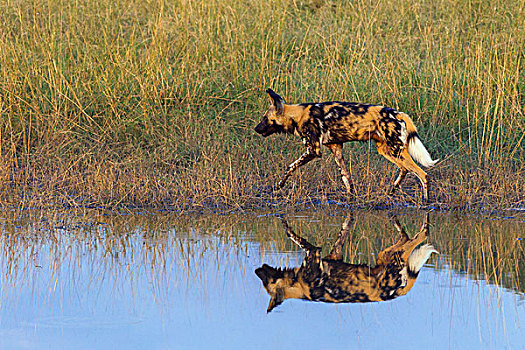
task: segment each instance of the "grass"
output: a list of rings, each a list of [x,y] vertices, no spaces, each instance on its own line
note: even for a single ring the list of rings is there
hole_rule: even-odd
[[[432,156],[443,160],[429,172],[433,181],[431,191],[434,201],[449,208],[468,209],[522,207],[525,201],[525,115],[525,3],[521,1],[353,1],[293,0],[271,1],[131,1],[87,0],[79,1],[11,0],[0,3],[0,202],[20,207],[51,206],[142,206],[193,209],[216,207],[235,208],[293,204],[310,200],[345,200],[335,164],[329,153],[295,173],[284,191],[268,194],[262,189],[277,180],[284,168],[302,152],[302,145],[294,137],[261,138],[252,131],[267,106],[266,87],[272,87],[290,102],[329,100],[352,100],[391,106],[412,115]],[[351,164],[361,205],[417,201],[420,189],[413,178],[404,187],[410,196],[399,195],[391,199],[385,193],[398,172],[368,144],[350,144],[344,151]]]

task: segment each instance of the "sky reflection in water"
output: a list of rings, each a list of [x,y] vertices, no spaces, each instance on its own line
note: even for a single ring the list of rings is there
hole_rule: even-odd
[[[274,266],[298,267],[303,261],[304,253],[290,242],[276,217],[250,215],[232,220],[218,217],[206,221],[163,218],[166,224],[155,226],[156,217],[136,218],[123,224],[66,225],[59,229],[47,230],[29,223],[14,229],[4,222],[0,253],[1,282],[0,289],[0,348],[98,348],[281,348],[300,347],[373,349],[386,347],[401,348],[520,348],[524,346],[525,303],[519,284],[500,287],[476,275],[473,267],[456,263],[455,250],[465,250],[465,243],[446,236],[454,228],[471,229],[465,235],[474,235],[476,224],[435,215],[429,241],[442,253],[439,257],[434,255],[422,269],[414,286],[407,294],[391,301],[360,304],[328,304],[289,299],[270,313],[266,314],[269,298],[254,270],[264,263]],[[398,238],[385,214],[355,213],[356,223],[349,234],[344,261],[356,263],[373,262],[377,253]],[[310,241],[327,249],[340,229],[344,214],[336,215],[303,214],[287,217],[290,224]],[[506,221],[489,228],[495,235],[518,234],[523,222]],[[422,215],[400,217],[412,237],[423,220]],[[464,260],[479,265],[473,249]],[[499,275],[514,274],[518,283],[522,273],[508,270]],[[500,238],[493,236],[494,252]],[[518,242],[512,249],[523,250]],[[518,271],[524,266],[510,264]],[[495,225],[487,220],[482,225]]]

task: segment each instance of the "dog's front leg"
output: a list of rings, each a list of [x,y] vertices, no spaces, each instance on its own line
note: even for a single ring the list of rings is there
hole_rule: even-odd
[[[354,218],[352,212],[349,218],[348,216],[342,226],[342,228],[335,243],[334,244],[329,254],[324,259],[338,260],[342,260],[343,256],[343,247],[347,236],[350,230],[350,225]]]
[[[287,180],[296,169],[312,160],[317,157],[321,157],[320,152],[316,152],[310,147],[308,147],[306,152],[303,154],[295,161],[289,165],[282,179],[278,182],[277,186],[278,188],[282,188],[286,182]]]
[[[337,165],[338,165],[344,185],[348,194],[352,196],[354,195],[354,187],[351,176],[351,168],[349,173],[344,163],[343,150],[343,144],[333,143],[335,144],[328,144],[327,147],[332,151]]]
[[[295,233],[289,225],[285,218],[281,218],[281,221],[284,228],[286,232],[286,235],[296,244],[301,248],[307,252],[307,254],[312,251],[319,251],[320,253],[320,248],[313,245],[307,241],[307,240]]]

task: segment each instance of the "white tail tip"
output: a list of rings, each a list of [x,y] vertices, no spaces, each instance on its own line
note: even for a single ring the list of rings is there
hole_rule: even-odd
[[[410,270],[415,273],[418,273],[422,267],[430,257],[432,253],[439,253],[433,246],[429,244],[425,244],[418,248],[413,251],[409,257],[407,263]]]
[[[431,167],[435,165],[439,160],[433,160],[425,147],[419,138],[417,136],[410,139],[408,147],[409,154],[420,164],[426,167]]]

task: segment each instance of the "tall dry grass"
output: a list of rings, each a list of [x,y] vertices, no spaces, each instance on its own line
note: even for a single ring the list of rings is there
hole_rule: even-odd
[[[286,166],[302,152],[302,145],[291,137],[259,138],[252,130],[268,103],[264,90],[271,86],[291,103],[332,99],[361,101],[391,106],[412,115],[432,156],[444,160],[430,171],[433,181],[431,190],[435,201],[453,208],[506,207],[524,204],[525,133],[524,101],[525,1],[362,1],[259,1],[133,1],[85,0],[81,1],[11,0],[0,3],[0,196],[2,203],[24,207],[54,205],[111,205],[172,206],[179,209],[221,206],[231,208],[303,202],[310,200],[345,200],[332,157],[326,151],[323,159],[296,172],[285,191],[270,194],[261,190],[276,180]],[[373,144],[346,146],[359,195],[358,204],[390,203],[386,191],[396,175],[394,167],[377,155]],[[410,196],[394,196],[394,201],[417,201],[418,184],[409,181],[405,187]]]

